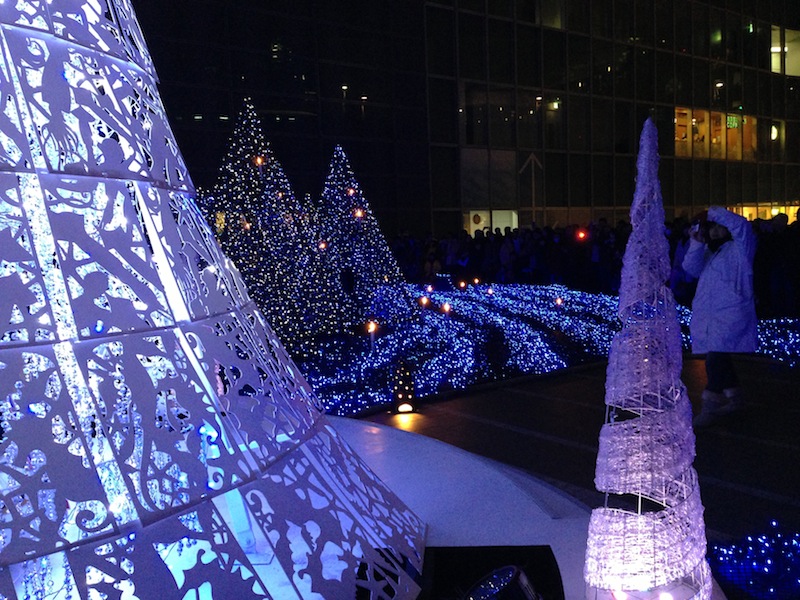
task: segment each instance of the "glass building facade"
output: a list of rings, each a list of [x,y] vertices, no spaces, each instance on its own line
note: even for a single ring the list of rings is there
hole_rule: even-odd
[[[425,77],[423,11],[421,0],[394,2],[299,0],[132,0],[160,78],[159,87],[171,124],[196,186],[207,188],[214,184],[237,114],[250,96],[262,122],[265,134],[299,197],[320,195],[336,143],[342,145],[370,204],[387,232],[429,230],[430,213]]]
[[[693,214],[711,204],[725,204],[752,219],[786,211],[793,221],[800,202],[800,4],[795,0],[591,0],[405,0],[401,2],[292,0],[246,3],[235,0],[133,0],[160,76],[163,101],[196,185],[211,186],[243,97],[250,96],[263,119],[265,133],[299,194],[319,195],[334,144],[341,143],[385,231],[390,235],[406,231],[416,235],[536,224],[584,224],[596,219],[626,219],[633,193],[638,136],[646,116],[653,116],[658,127],[661,158],[660,174],[667,217]]]
[[[661,159],[660,174],[667,218],[683,214],[689,216],[713,203],[728,206],[752,219],[786,211],[794,221],[800,198],[800,4],[793,1],[591,0],[442,0],[425,2],[432,203],[437,229],[498,227],[508,225],[585,223],[599,219],[626,219],[633,193],[638,134],[646,117],[652,115],[658,127]]]

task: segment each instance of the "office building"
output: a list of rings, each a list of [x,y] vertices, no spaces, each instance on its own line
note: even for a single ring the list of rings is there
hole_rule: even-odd
[[[386,233],[444,234],[464,228],[475,229],[626,219],[633,192],[638,134],[646,117],[653,116],[659,129],[660,174],[667,217],[691,215],[712,203],[726,205],[754,220],[787,211],[793,221],[800,202],[800,5],[793,0],[677,0],[653,2],[642,0],[408,0],[396,3],[300,1],[253,3],[175,0],[167,10],[156,0],[134,2],[159,71],[164,101],[196,185],[209,186],[243,96],[250,95],[262,115],[266,133],[299,194],[318,195],[334,144],[342,143]]]

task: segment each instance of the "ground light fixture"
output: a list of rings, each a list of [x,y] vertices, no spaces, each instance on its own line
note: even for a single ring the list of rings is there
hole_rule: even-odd
[[[405,361],[401,361],[398,365],[395,371],[393,380],[392,401],[392,412],[396,414],[403,414],[417,412],[416,400],[414,388],[413,374],[409,366]]]

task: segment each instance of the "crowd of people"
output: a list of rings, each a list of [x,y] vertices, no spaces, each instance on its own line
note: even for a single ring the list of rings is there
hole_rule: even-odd
[[[404,235],[391,240],[392,250],[408,282],[431,283],[438,274],[447,273],[457,280],[471,281],[477,278],[484,282],[499,283],[560,284],[583,291],[610,294],[618,293],[623,256],[630,231],[630,224],[622,220],[612,225],[603,218],[584,227],[577,225],[512,228],[478,231],[472,237],[466,230],[439,238],[422,239]],[[781,213],[769,219],[756,219],[750,223],[758,241],[754,264],[754,284],[758,318],[800,317],[800,220],[789,224],[788,215]],[[665,224],[665,235],[669,238],[672,268],[669,284],[678,302],[690,307],[698,281],[682,268],[683,257],[689,247],[691,219],[680,217]]]

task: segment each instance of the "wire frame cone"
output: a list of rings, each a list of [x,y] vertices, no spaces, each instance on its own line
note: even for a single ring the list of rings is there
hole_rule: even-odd
[[[0,439],[0,596],[8,598],[186,598],[351,598],[359,588],[370,597],[414,598],[420,589],[412,577],[422,569],[424,526],[366,467],[327,424],[318,401],[251,300],[237,272],[219,248],[192,200],[194,190],[158,97],[154,69],[128,0],[92,2],[22,0],[0,3]]]
[[[664,232],[664,214],[658,177],[657,131],[649,118],[645,123],[641,134],[636,189],[631,209],[632,231],[624,254],[618,313],[623,327],[612,342],[607,370],[606,391],[607,418],[600,434],[595,482],[598,490],[605,493],[606,505],[591,512],[585,566],[586,598],[596,600],[618,598],[622,592],[636,598],[711,598],[711,576],[706,558],[705,528],[697,476],[692,466],[695,454],[695,439],[691,425],[691,405],[680,378],[682,361],[679,325],[673,296],[665,284],[669,274],[668,246]]]

